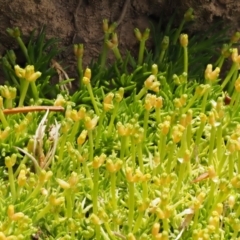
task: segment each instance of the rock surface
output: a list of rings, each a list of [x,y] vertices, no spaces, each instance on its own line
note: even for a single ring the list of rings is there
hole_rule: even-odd
[[[65,65],[70,65],[69,71],[75,74],[75,61],[72,52],[72,43],[84,43],[85,52],[84,55],[84,61],[85,65],[89,64],[90,60],[97,57],[102,45],[102,20],[107,17],[111,22],[118,21],[119,23],[117,31],[119,36],[120,44],[120,48],[131,50],[136,49],[137,43],[132,30],[136,27],[142,30],[149,26],[150,21],[154,22],[161,16],[167,21],[174,12],[177,11],[176,23],[180,21],[185,11],[190,7],[192,7],[196,16],[196,21],[191,26],[190,31],[195,32],[204,31],[213,24],[222,20],[224,25],[232,29],[229,33],[240,29],[240,1],[226,0],[123,0],[116,1],[106,0],[35,0],[31,1],[13,0],[15,1],[0,0],[0,33],[0,54],[6,50],[17,46],[14,40],[6,32],[6,28],[18,26],[21,29],[24,36],[28,36],[33,29],[40,29],[44,24],[47,25],[47,37],[57,37],[61,39],[61,43],[66,49],[61,57]]]

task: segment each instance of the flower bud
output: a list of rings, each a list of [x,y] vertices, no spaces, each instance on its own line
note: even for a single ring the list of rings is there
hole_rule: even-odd
[[[90,217],[90,221],[95,225],[101,225],[101,221],[97,215],[93,213]]]
[[[100,117],[96,116],[92,119],[89,117],[85,117],[85,126],[87,130],[93,130],[96,126],[99,118]]]
[[[148,28],[146,28],[142,36],[142,40],[146,41],[147,40],[148,40],[150,33],[150,29]]]
[[[107,94],[104,99],[103,107],[104,111],[107,111],[105,112],[112,110],[114,107],[113,102],[114,94],[110,92],[110,93]]]
[[[231,39],[231,43],[237,43],[239,41],[240,37],[240,32],[236,32],[232,35]]]
[[[84,51],[84,47],[83,44],[74,44],[74,55],[78,58],[82,58],[83,56]]]
[[[167,50],[167,49],[169,46],[169,37],[168,36],[164,36],[162,41],[161,44],[161,49],[163,50]]]
[[[152,232],[151,230],[152,236],[156,236],[159,232],[160,228],[160,224],[157,222],[155,222],[152,228]]]
[[[22,187],[26,184],[26,172],[23,168],[22,171],[21,169],[18,177],[18,184],[21,188]]]
[[[17,156],[17,154],[12,154],[10,158],[10,156],[5,157],[5,164],[7,168],[10,168],[14,166],[16,162]]]
[[[193,21],[195,17],[193,13],[193,8],[189,8],[184,15],[184,19],[186,22]]]
[[[124,88],[120,87],[122,88],[118,88],[120,89],[115,93],[115,100],[118,102],[122,101],[124,93]]]
[[[58,93],[57,98],[54,103],[54,106],[60,106],[64,107],[64,106],[66,102],[66,101],[62,95],[60,93],[59,95]]]
[[[137,28],[135,28],[134,31],[136,37],[140,42],[142,39],[142,35],[139,29]]]
[[[151,70],[153,75],[156,76],[158,73],[158,65],[157,64],[153,64]]]
[[[83,130],[77,139],[77,143],[78,145],[82,145],[85,141],[87,136],[87,130]]]
[[[93,168],[96,169],[100,167],[104,162],[106,158],[106,155],[102,153],[100,156],[98,156],[94,157],[92,164]]]
[[[188,35],[186,34],[181,34],[180,37],[180,43],[182,47],[187,47],[188,45]]]
[[[69,183],[61,179],[57,178],[56,180],[60,186],[62,188],[66,190],[66,189],[70,189],[70,187],[71,187]]]
[[[103,29],[104,33],[107,33],[108,31],[109,26],[108,25],[108,21],[109,20],[105,19],[103,21]]]

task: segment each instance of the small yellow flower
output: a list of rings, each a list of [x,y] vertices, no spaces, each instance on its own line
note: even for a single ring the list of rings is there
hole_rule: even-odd
[[[64,190],[69,189],[71,188],[69,187],[71,187],[69,183],[61,179],[57,178],[56,180],[61,188],[66,189]]]
[[[180,43],[182,47],[187,47],[188,45],[188,35],[186,34],[181,34],[180,37]]]
[[[80,120],[84,119],[86,116],[86,108],[82,107],[81,107],[78,112],[78,116]]]
[[[18,184],[21,188],[22,187],[26,184],[26,171],[23,169],[22,169],[19,174],[18,179]]]
[[[214,82],[218,77],[220,72],[220,68],[218,67],[217,66],[213,72],[212,68],[212,64],[208,64],[205,71],[205,78],[207,81]]]
[[[163,107],[163,99],[160,95],[160,97],[157,97],[155,103],[155,108],[159,109]]]
[[[87,136],[87,130],[83,130],[77,139],[77,141],[78,145],[82,145],[85,141]]]
[[[150,75],[145,81],[144,84],[147,89],[150,89],[151,88],[153,83],[155,80],[155,76],[154,75]]]
[[[106,158],[106,155],[104,154],[102,154],[99,156],[94,157],[92,164],[93,168],[96,169],[100,167],[104,162]]]
[[[240,74],[239,76],[235,82],[235,88],[237,92],[240,92]]]
[[[91,77],[91,69],[90,68],[86,68],[84,75],[84,77],[88,78],[90,81]]]
[[[99,118],[100,117],[96,116],[92,119],[89,117],[85,117],[85,126],[87,130],[93,130],[96,126]]]
[[[25,71],[26,73],[25,69],[22,69],[19,65],[15,65],[14,67],[16,75],[17,75],[17,77],[21,78],[25,78]]]
[[[152,73],[155,77],[158,73],[158,65],[157,64],[153,64],[152,67]]]
[[[107,94],[104,99],[103,106],[104,111],[107,111],[105,112],[112,110],[114,107],[113,102],[114,94],[110,92],[110,93]]]
[[[156,102],[156,95],[148,94],[147,94],[145,99],[145,103],[144,106],[147,111],[150,111],[154,106],[155,108]]]
[[[237,43],[239,41],[240,37],[240,32],[236,32],[232,35],[231,39],[231,43]]]
[[[25,68],[25,69],[20,68],[19,65],[15,65],[14,67],[16,75],[20,78],[24,78],[25,80],[29,82],[33,82],[37,80],[42,74],[42,73],[38,71],[36,73],[33,65],[27,65]]]
[[[64,106],[66,102],[66,101],[62,95],[60,93],[59,95],[58,93],[57,98],[54,103],[54,106],[60,106],[64,107]]]
[[[232,54],[231,57],[233,62],[239,64],[240,64],[240,57],[238,53],[238,49],[237,48],[233,48],[232,50]]]
[[[124,88],[120,87],[122,88],[119,88],[118,92],[115,93],[115,99],[118,103],[119,102],[123,99],[124,92]]]
[[[74,55],[78,58],[82,58],[83,56],[84,51],[84,47],[83,44],[74,44]]]

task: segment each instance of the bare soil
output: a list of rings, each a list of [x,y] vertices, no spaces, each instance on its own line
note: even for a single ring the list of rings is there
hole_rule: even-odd
[[[60,57],[64,65],[69,66],[68,71],[70,77],[76,76],[75,65],[75,60],[72,51],[72,47],[74,43],[84,43],[84,65],[87,66],[92,59],[96,58],[101,50],[103,33],[102,28],[102,20],[106,18],[111,22],[116,21],[119,23],[117,30],[120,42],[120,47],[123,52],[127,49],[133,51],[137,49],[137,41],[134,36],[133,31],[137,26],[141,31],[150,26],[150,22],[155,22],[160,16],[164,18],[166,23],[175,11],[177,11],[176,24],[181,20],[184,13],[189,7],[192,7],[196,16],[196,21],[191,26],[190,31],[194,32],[205,31],[213,24],[223,19],[224,25],[229,26],[229,34],[236,30],[240,30],[240,1],[228,0],[120,0],[116,1],[106,0],[38,0],[29,1],[15,0],[10,1],[4,0],[0,0],[0,56],[6,49],[17,48],[15,41],[6,32],[6,28],[11,27],[19,27],[25,37],[34,29],[40,29],[43,25],[47,25],[47,38],[56,37],[61,39],[61,44],[65,49],[64,53]]]

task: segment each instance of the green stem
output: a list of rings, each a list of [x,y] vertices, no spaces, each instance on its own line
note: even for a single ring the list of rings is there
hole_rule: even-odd
[[[93,148],[94,150],[93,139],[92,130],[88,130],[89,144],[89,162],[92,163],[93,159]]]
[[[183,179],[185,174],[186,164],[185,162],[181,163],[180,164],[180,168],[179,172],[178,177],[177,185],[174,191],[175,192],[174,196],[177,197],[179,194],[180,189],[183,183]]]
[[[13,100],[11,99],[5,99],[5,105],[7,109],[9,109],[13,108]]]
[[[144,123],[143,128],[144,126],[144,131],[143,144],[145,142],[147,134],[148,126],[150,112],[147,110],[145,110],[144,115]]]
[[[237,154],[237,164],[238,174],[240,174],[240,151],[238,151]]]
[[[184,67],[183,72],[184,72],[188,74],[188,47],[183,47],[184,55]]]
[[[237,63],[233,63],[232,67],[231,68],[226,77],[221,85],[221,87],[223,90],[228,83],[234,73],[237,69],[238,67]]]
[[[197,209],[196,211],[195,209],[193,224],[192,228],[193,230],[196,229],[197,226],[199,222],[198,223],[199,213],[199,209]]]
[[[232,108],[232,112],[233,116],[236,114],[238,114],[238,111],[240,99],[240,95],[239,92],[236,96],[234,104]]]
[[[216,129],[214,125],[213,127],[212,125],[211,130],[210,138],[209,149],[208,164],[209,166],[213,164],[213,152],[215,144],[215,137]]]
[[[102,136],[103,118],[104,119],[106,113],[104,112],[106,111],[103,111],[100,116],[97,129],[97,133],[95,141],[95,148],[98,149],[99,147],[100,139]]]
[[[238,236],[239,230],[238,229],[234,229],[234,231],[231,237],[232,240],[236,240]]]
[[[163,227],[164,231],[168,232],[169,230],[168,218],[164,218],[162,219],[163,223]]]
[[[108,235],[110,236],[111,240],[116,240],[116,237],[115,237],[113,232],[110,227],[108,222],[104,222],[104,226],[107,231]],[[106,238],[105,238],[106,240],[108,239]]]
[[[73,207],[72,200],[71,196],[72,196],[70,189],[66,189],[68,190],[65,190],[66,206],[67,204],[66,214],[67,218],[72,218],[72,213]]]
[[[66,144],[67,136],[68,134],[67,133],[63,133],[62,137],[61,138],[59,152],[58,157],[58,161],[61,162],[63,158],[64,150],[64,148]]]
[[[173,45],[176,45],[177,41],[179,38],[181,32],[185,23],[185,22],[184,18],[181,23],[180,24],[180,25],[175,34],[173,40]]]
[[[231,109],[233,107],[236,101],[237,97],[239,94],[236,90],[232,93],[234,94],[231,96],[230,107]]]
[[[97,115],[100,116],[100,113],[94,97],[91,84],[90,83],[86,85],[91,99],[94,109]]]
[[[0,110],[0,119],[2,123],[4,128],[7,128],[9,125],[2,110],[1,108]]]
[[[192,97],[188,103],[188,105],[184,108],[182,112],[183,114],[187,112],[189,109],[195,102],[198,97],[199,96],[195,93],[193,97]]]
[[[136,145],[135,145],[133,137],[132,136],[131,143],[131,154],[132,164],[133,170],[135,168],[136,162]]]
[[[113,211],[117,209],[117,205],[116,192],[116,173],[114,172],[112,173],[111,174],[111,181],[110,179],[111,183],[111,193],[112,201]]]
[[[121,55],[119,51],[119,48],[118,47],[114,47],[113,49],[112,47],[112,50],[117,60],[121,62],[122,63],[123,62],[122,59]]]
[[[229,162],[228,166],[229,170],[229,179],[232,179],[234,174],[234,162],[233,153],[230,153],[229,158]]]
[[[166,135],[164,135],[161,131],[160,133],[160,138],[158,142],[158,150],[160,154],[160,161],[164,161],[164,160],[166,153]]]
[[[166,167],[166,171],[169,175],[171,173],[172,163],[174,158],[174,154],[176,149],[176,145],[175,143],[171,141],[171,142],[168,143],[168,147],[169,151],[168,152],[167,163]]]
[[[104,69],[106,62],[108,50],[108,46],[107,46],[106,42],[109,38],[109,34],[107,31],[104,35],[104,43],[102,52],[101,57],[100,68],[101,70]]]
[[[11,192],[12,196],[12,201],[15,202],[16,198],[16,192],[14,180],[13,170],[12,167],[9,167],[8,170],[8,174],[10,185]]]
[[[129,194],[128,206],[129,210],[128,215],[128,222],[129,232],[132,232],[132,229],[134,217],[134,202],[135,204],[134,199],[134,184],[133,182],[129,182],[128,186]]]
[[[157,125],[158,124],[161,122],[161,110],[158,108],[156,108],[155,113]]]
[[[93,182],[89,169],[87,164],[85,160],[82,164],[83,164],[83,169],[86,176],[87,180],[90,180],[88,182],[91,189],[93,189]]]
[[[203,132],[205,126],[205,122],[200,122],[199,129],[198,127],[197,134],[195,142],[195,146],[198,147],[199,147],[200,142]]]
[[[140,211],[138,217],[134,226],[133,233],[136,233],[141,227],[143,216],[143,211]]]
[[[21,89],[19,102],[18,106],[21,107],[23,106],[27,91],[29,86],[29,82],[24,79],[21,79],[22,83]]]
[[[142,151],[143,147],[142,143],[137,145],[138,155],[138,159],[140,170],[142,173],[143,174],[144,174],[144,170],[143,157]],[[143,201],[147,201],[146,200],[148,197],[148,190],[147,183],[145,180],[143,183],[142,181],[143,191]]]
[[[136,94],[135,100],[137,101],[141,99],[147,92],[147,89],[144,87],[143,87],[138,94],[137,96]]]
[[[159,57],[158,64],[160,65],[162,62],[166,51],[165,50],[161,50]]]
[[[228,154],[226,157],[223,153],[223,155],[219,162],[218,161],[217,175],[217,176],[221,176],[220,175],[222,171],[223,169],[224,171],[223,167],[226,162],[228,162],[229,158]]]
[[[225,58],[222,54],[217,61],[216,60],[215,66],[219,67],[221,69],[222,66],[224,62]]]
[[[28,63],[28,64],[32,64],[30,61],[27,48],[26,47],[24,43],[21,38],[22,37],[17,37],[16,39],[20,47],[23,52],[24,56],[25,56]]]
[[[41,189],[44,184],[43,182],[38,182],[37,186],[35,187],[33,192],[29,195],[26,201],[32,198],[34,198],[39,194]]]
[[[219,161],[222,157],[223,151],[222,152],[223,148],[222,143],[223,143],[222,134],[222,124],[218,126],[217,129],[216,139],[217,149],[217,157]]]
[[[125,154],[126,150],[127,136],[122,136],[121,139],[121,147],[120,154],[120,158],[123,162]]]
[[[142,65],[143,61],[144,54],[145,44],[146,41],[144,40],[140,40],[139,54],[138,57],[138,64],[139,66]]]
[[[35,102],[37,102],[39,98],[39,94],[36,86],[36,82],[34,81],[35,82],[30,82],[30,84],[34,98]]]
[[[71,143],[75,142],[74,139],[75,141],[75,137],[79,128],[80,122],[81,121],[75,121],[73,126],[71,130],[71,135],[70,133],[69,142]]]
[[[98,189],[99,173],[99,168],[95,168],[97,169],[94,169],[93,177],[93,181],[94,185],[93,186],[92,196],[93,206],[93,212],[96,216],[98,213]]]
[[[82,57],[78,57],[77,62],[77,66],[79,77],[79,83],[80,91],[83,87],[83,80],[82,82],[83,74],[82,61]]]
[[[45,216],[45,215],[49,214],[50,211],[52,206],[49,204],[42,209],[41,210],[37,215],[35,219],[36,222],[38,222],[38,220],[39,220]]]
[[[207,90],[204,94],[202,101],[201,110],[202,113],[204,113],[206,108],[206,106],[208,102],[207,100],[208,98],[209,91]]]
[[[192,132],[193,134],[192,128],[192,124],[191,123],[187,126],[186,133],[186,140],[187,148],[190,149],[192,137]]]
[[[206,200],[207,204],[206,210],[209,214],[209,215],[211,214],[210,210],[213,203],[214,193],[215,187],[216,187],[214,182],[211,180],[210,183],[211,181],[210,192],[209,190],[207,201]]]
[[[112,130],[114,125],[114,121],[117,115],[119,107],[119,103],[118,101],[114,107],[113,114],[111,116],[110,122],[108,126],[108,134],[107,132],[108,137],[110,137],[112,133]]]
[[[98,189],[99,185],[98,187],[99,175],[99,168],[95,168],[97,169],[94,169],[94,173],[93,182],[94,183],[93,187],[92,196],[93,208],[93,212],[97,217],[98,213]],[[100,239],[100,226],[97,224],[95,227],[96,235],[96,239]]]
[[[235,86],[235,82],[238,76],[238,71],[235,71],[233,74],[231,81],[228,87],[228,92],[227,90],[228,94],[230,94],[231,95],[234,90]]]

